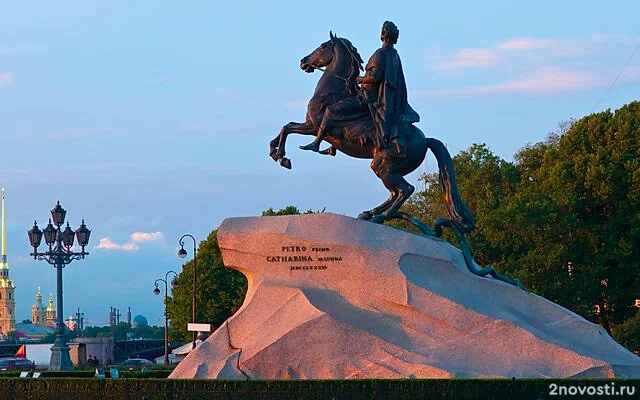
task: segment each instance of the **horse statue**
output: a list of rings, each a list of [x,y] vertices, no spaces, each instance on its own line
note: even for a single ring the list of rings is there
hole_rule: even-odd
[[[498,279],[522,287],[517,281],[499,274],[492,267],[480,268],[472,259],[465,234],[474,229],[475,218],[461,198],[456,182],[453,161],[445,146],[437,139],[425,137],[422,131],[411,123],[403,124],[406,152],[403,158],[381,150],[377,145],[376,127],[371,113],[363,113],[338,121],[332,121],[332,128],[324,140],[331,145],[318,153],[333,156],[339,151],[352,157],[372,160],[371,165],[372,170],[390,192],[390,197],[381,204],[360,214],[357,218],[378,223],[398,218],[406,220],[428,235],[441,236],[443,226],[450,227],[460,240],[467,265],[470,271],[481,276],[490,275]],[[338,37],[330,32],[330,40],[323,43],[300,61],[300,68],[309,74],[317,70],[323,71],[307,107],[305,122],[290,122],[283,126],[278,135],[270,143],[270,157],[284,168],[291,169],[291,160],[285,157],[286,140],[289,134],[316,135],[325,115],[327,107],[355,93],[358,89],[356,78],[361,70],[363,61],[357,50],[348,39]],[[403,178],[418,168],[425,158],[427,150],[432,150],[439,167],[440,184],[446,208],[451,219],[437,219],[433,229],[415,217],[399,210],[416,189]]]
[[[428,149],[432,150],[438,162],[446,207],[452,219],[466,232],[473,229],[475,219],[461,198],[455,182],[455,175],[451,158],[443,143],[435,139],[425,137],[421,130],[412,124],[406,124],[406,157],[398,158],[378,150],[375,139],[376,129],[371,115],[367,113],[339,123],[324,140],[332,146],[320,152],[320,154],[335,155],[337,150],[355,158],[372,159],[371,168],[389,191],[391,196],[377,207],[361,213],[358,218],[380,223],[395,218],[407,219],[406,215],[399,213],[399,209],[414,191],[414,187],[405,180],[404,176],[414,171],[422,164]],[[326,107],[354,93],[357,89],[356,78],[362,68],[362,60],[356,49],[348,39],[338,37],[330,33],[330,40],[323,43],[310,54],[300,61],[301,69],[309,73],[321,68],[326,67],[318,82],[313,96],[308,104],[306,117],[304,123],[290,122],[281,128],[278,136],[270,142],[270,156],[284,167],[290,169],[292,163],[286,156],[285,148],[287,136],[292,133],[315,136],[320,126]]]

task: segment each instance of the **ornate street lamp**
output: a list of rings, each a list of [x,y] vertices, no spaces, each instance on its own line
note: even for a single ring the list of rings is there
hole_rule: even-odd
[[[51,222],[50,218],[48,224],[45,228],[43,232],[44,234],[45,242],[50,249],[51,250],[52,245],[55,243],[57,230],[54,227]],[[33,247],[33,242],[32,245]]]
[[[28,234],[30,242],[32,246],[32,247],[37,248],[41,243],[43,233],[39,228],[36,221],[34,221],[34,225],[32,229],[28,231]]]
[[[84,221],[75,233],[78,243],[81,247],[81,252],[73,252],[74,234],[69,225],[62,231],[61,227],[64,223],[66,211],[58,201],[56,205],[51,211],[51,220],[42,232],[35,221],[33,227],[28,232],[29,241],[34,250],[30,254],[36,260],[44,260],[55,268],[57,273],[57,309],[56,338],[54,344],[51,348],[50,370],[71,370],[72,366],[69,354],[69,348],[64,340],[65,328],[63,317],[63,298],[62,269],[74,260],[84,259],[89,253],[84,250],[88,243],[91,231],[84,225]],[[43,236],[48,249],[44,252],[38,252],[37,248],[39,247]]]
[[[165,307],[164,311],[165,319],[164,345],[165,349],[164,356],[164,364],[167,365],[169,364],[168,351],[168,315],[167,311],[168,293],[168,286],[170,285],[172,290],[178,287],[177,274],[174,270],[169,270],[165,275],[164,279],[160,278],[155,280],[154,284],[155,286],[153,293],[155,295],[159,295],[161,292],[158,286],[159,282],[164,283],[165,292],[164,301]],[[168,274],[173,274],[174,276],[170,283],[168,283]]]
[[[189,234],[185,234],[179,239],[179,243],[181,247],[177,254],[181,258],[185,258],[188,254],[184,247],[184,243],[183,238],[187,237],[191,238],[193,242],[194,262],[193,280],[192,297],[192,323],[196,323],[196,288],[197,280],[196,282],[197,268],[197,256],[196,241],[194,237]],[[192,333],[192,351],[196,346],[196,333],[194,330]]]

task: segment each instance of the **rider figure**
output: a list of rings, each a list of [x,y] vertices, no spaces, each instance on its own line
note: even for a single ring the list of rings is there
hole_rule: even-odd
[[[299,148],[318,152],[320,143],[328,133],[333,116],[355,114],[366,112],[370,113],[376,127],[376,147],[380,150],[387,148],[387,143],[394,143],[395,157],[406,157],[406,148],[404,139],[407,129],[406,125],[419,121],[419,116],[407,103],[407,91],[400,58],[394,46],[397,42],[399,31],[393,22],[385,21],[382,27],[381,35],[382,47],[375,51],[367,63],[364,76],[355,78],[361,85],[359,92],[354,96],[350,96],[327,107],[323,120],[319,128],[316,139],[311,143]]]

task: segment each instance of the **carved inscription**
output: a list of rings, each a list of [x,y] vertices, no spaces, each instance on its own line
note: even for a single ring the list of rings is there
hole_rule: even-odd
[[[266,261],[270,263],[277,263],[287,265],[289,271],[311,271],[326,270],[331,264],[338,263],[343,261],[342,256],[333,254],[329,247],[296,245],[290,245],[286,246],[281,246],[277,253],[266,257]]]

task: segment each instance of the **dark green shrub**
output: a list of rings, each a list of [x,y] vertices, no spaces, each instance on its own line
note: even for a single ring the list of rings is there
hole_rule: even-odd
[[[584,386],[611,385],[612,380],[559,380],[525,379],[512,380],[504,379],[487,380],[475,379],[409,380],[319,380],[289,381],[248,381],[148,379],[44,378],[37,379],[11,378],[0,378],[0,400],[47,400],[51,399],[78,400],[83,399],[168,400],[269,399],[310,399],[335,400],[352,399],[358,400],[381,399],[408,400],[421,399],[489,400],[534,399],[553,399],[563,396],[550,396],[550,384]],[[615,384],[616,389],[625,385],[636,387],[636,397],[640,390],[640,380],[626,380],[616,379]]]

